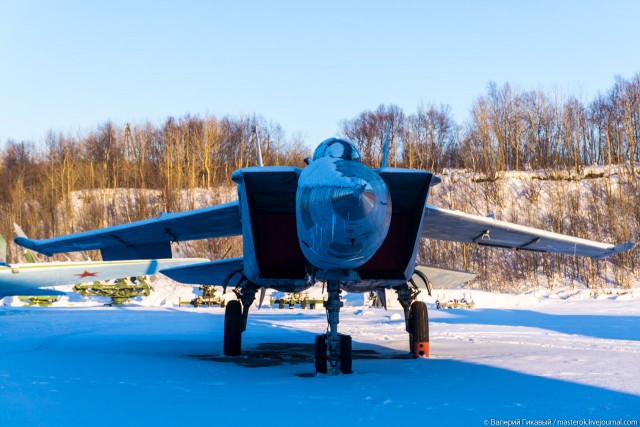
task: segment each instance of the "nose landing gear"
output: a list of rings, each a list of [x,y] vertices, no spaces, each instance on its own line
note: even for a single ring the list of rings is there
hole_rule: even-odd
[[[329,331],[325,334],[316,336],[315,341],[315,368],[317,373],[330,374],[336,374],[340,372],[346,374],[352,373],[352,337],[347,335],[338,334],[337,329],[339,321],[339,312],[343,304],[340,300],[340,288],[338,280],[330,280],[327,282],[328,298],[324,303],[327,313],[327,318],[329,325]]]

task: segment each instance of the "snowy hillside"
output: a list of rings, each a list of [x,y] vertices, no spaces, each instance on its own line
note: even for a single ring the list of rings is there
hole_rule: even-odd
[[[346,295],[347,305],[342,312],[340,329],[354,338],[354,374],[335,376],[314,376],[312,338],[326,329],[325,310],[253,308],[243,340],[245,353],[241,358],[222,357],[223,308],[178,307],[177,300],[191,297],[193,289],[164,280],[154,283],[155,291],[150,297],[118,307],[103,307],[102,302],[73,296],[51,308],[0,306],[0,422],[2,426],[116,425],[143,425],[226,424],[272,426],[299,422],[308,425],[397,425],[420,422],[432,425],[484,425],[492,420],[640,420],[640,296],[637,291],[592,295],[587,291],[540,291],[519,295],[497,294],[465,289],[438,290],[433,297],[424,296],[430,311],[431,359],[409,360],[402,311],[394,306],[387,311],[364,305],[363,295]],[[435,299],[449,300],[464,294],[475,302],[474,309],[435,310]],[[313,294],[322,294],[322,288],[313,288]]]
[[[442,183],[432,188],[428,203],[441,207],[479,215],[492,215],[498,219],[551,231],[614,244],[640,240],[640,197],[637,174],[631,173],[629,167],[615,166],[610,167],[590,166],[582,169],[580,173],[556,171],[502,172],[493,177],[457,170],[446,170],[440,175]],[[419,256],[422,262],[436,266],[478,273],[474,286],[481,289],[514,292],[523,292],[541,287],[554,288],[567,285],[578,288],[638,287],[640,283],[640,269],[636,268],[640,260],[640,252],[636,250],[604,261],[594,262],[588,259],[536,254],[524,251],[505,250],[435,241],[423,241]]]
[[[479,215],[494,215],[497,219],[614,244],[640,240],[640,196],[637,185],[638,179],[626,166],[588,166],[578,171],[555,171],[503,172],[492,178],[466,171],[448,169],[439,174],[443,181],[431,189],[428,202],[436,206]],[[627,288],[640,286],[640,251],[636,251],[601,262],[558,256],[544,255],[436,241],[424,240],[419,251],[419,261],[434,266],[479,273],[473,285],[478,289],[507,292],[523,292],[541,287],[554,288],[568,285],[578,288]],[[162,192],[157,190],[108,189],[74,191],[69,201],[73,218],[64,217],[66,203],[61,203],[57,215],[60,222],[74,224],[69,232],[116,224],[159,215],[165,202]],[[174,246],[174,255],[180,257],[197,256],[211,258],[242,256],[242,241],[236,237],[206,241],[184,242]],[[234,200],[237,196],[234,185],[216,188],[183,190],[171,196],[180,210],[193,209]],[[82,259],[82,254],[71,254],[72,259]]]

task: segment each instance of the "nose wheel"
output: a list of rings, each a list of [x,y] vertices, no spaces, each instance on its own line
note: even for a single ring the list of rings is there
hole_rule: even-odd
[[[337,329],[339,321],[339,312],[343,304],[340,300],[340,292],[339,281],[335,280],[330,280],[327,282],[328,298],[324,303],[327,313],[327,318],[329,326],[329,331],[325,334],[316,336],[315,341],[315,368],[317,373],[328,374],[333,374],[342,373],[347,374],[352,373],[352,338],[348,335],[338,334]]]
[[[346,374],[352,373],[352,337],[348,335],[339,334],[339,342],[340,346],[337,366],[332,366],[328,357],[328,348],[327,346],[328,334],[324,334],[316,336],[315,341],[315,367],[316,373],[326,374],[330,372],[337,373],[336,371]]]

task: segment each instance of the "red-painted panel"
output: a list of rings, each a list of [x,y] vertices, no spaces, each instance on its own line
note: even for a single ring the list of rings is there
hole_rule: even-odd
[[[261,278],[293,278],[300,279],[305,277],[304,257],[299,245],[297,235],[295,213],[256,213],[257,232],[254,236],[256,246],[256,255]]]
[[[411,238],[412,242],[415,241],[415,236],[408,236],[409,232],[409,215],[393,215],[387,236],[381,247],[371,259],[361,267],[360,274],[362,278],[376,278],[376,272],[386,272],[394,274],[400,274],[404,272],[407,262],[408,239]]]

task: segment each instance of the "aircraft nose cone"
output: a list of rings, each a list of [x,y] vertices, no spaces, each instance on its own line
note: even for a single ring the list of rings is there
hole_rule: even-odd
[[[309,262],[320,269],[337,270],[358,268],[373,256],[385,239],[390,224],[391,212],[391,198],[387,187],[382,178],[369,168],[357,162],[331,158],[322,158],[315,161],[302,172],[298,185],[296,211],[297,228],[301,249]]]

